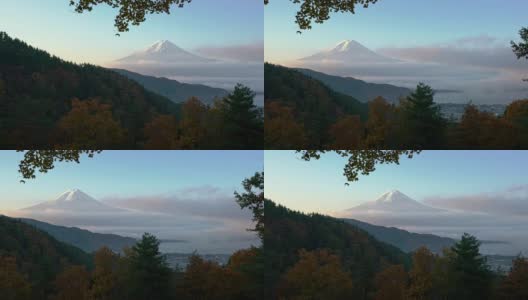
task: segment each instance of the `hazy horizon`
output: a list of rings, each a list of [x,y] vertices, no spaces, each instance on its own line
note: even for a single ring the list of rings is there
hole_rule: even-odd
[[[528,86],[520,80],[525,77],[528,64],[525,60],[517,60],[510,47],[510,41],[519,39],[518,32],[525,24],[522,12],[528,9],[528,4],[519,2],[505,4],[497,0],[487,0],[477,6],[472,3],[462,3],[452,0],[441,2],[409,0],[404,3],[398,2],[380,1],[366,9],[358,7],[356,15],[331,13],[331,19],[322,24],[314,24],[312,29],[298,34],[294,18],[297,5],[287,2],[272,2],[265,8],[265,61],[292,67],[305,67],[333,75],[356,78],[375,83],[386,83],[409,88],[415,87],[419,82],[423,82],[438,90],[459,90],[459,94],[439,94],[436,101],[443,103],[449,102],[464,103],[471,101],[480,104],[508,104],[512,101],[524,98],[528,95]],[[378,64],[317,64],[304,62],[299,59],[332,47],[342,40],[354,40],[379,54],[399,60],[399,62],[386,62]]]
[[[263,153],[259,151],[106,151],[92,158],[83,157],[80,164],[59,163],[49,174],[39,174],[36,179],[30,180],[25,184],[19,183],[18,164],[22,154],[11,151],[0,151],[0,164],[4,167],[0,171],[3,192],[0,201],[0,213],[16,217],[26,217],[58,225],[77,227],[100,233],[111,233],[138,238],[145,232],[153,233],[163,240],[179,240],[183,242],[163,246],[176,252],[191,252],[227,254],[260,243],[254,233],[245,230],[251,226],[251,212],[240,209],[234,198],[234,191],[242,191],[241,181],[262,169]],[[46,211],[26,212],[19,209],[58,198],[61,193],[72,188],[78,188],[98,201],[124,210],[119,211],[91,212]]]
[[[385,165],[377,166],[377,170],[368,176],[360,176],[358,181],[345,186],[346,179],[341,173],[347,160],[332,154],[323,155],[319,161],[304,162],[292,151],[265,151],[265,163],[267,187],[265,193],[266,197],[289,208],[307,213],[315,212],[340,217],[354,218],[377,225],[396,227],[414,232],[427,233],[456,238],[466,231],[476,235],[481,239],[505,242],[501,244],[487,245],[484,251],[488,254],[500,254],[515,255],[521,252],[528,253],[528,244],[523,238],[528,228],[528,184],[526,171],[517,167],[528,162],[528,153],[511,151],[425,151],[411,159],[403,158],[400,165]],[[362,213],[348,214],[344,210],[375,200],[384,193],[394,189],[399,190],[414,200],[425,205],[443,209],[438,212],[412,212],[399,213],[374,211]]]

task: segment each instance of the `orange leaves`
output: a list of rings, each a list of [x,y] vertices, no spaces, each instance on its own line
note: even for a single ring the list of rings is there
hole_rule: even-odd
[[[289,299],[345,299],[353,296],[353,284],[349,273],[344,271],[339,257],[324,249],[309,252],[305,250],[300,250],[298,262],[285,273],[282,278],[279,289],[279,298],[282,297]]]
[[[54,298],[56,300],[69,300],[73,299],[82,300],[86,300],[88,299],[90,283],[90,275],[84,266],[69,266],[64,269],[63,272],[58,275],[55,281],[55,285],[58,292]]]
[[[329,134],[333,141],[330,145],[330,149],[359,149],[364,136],[364,127],[361,121],[359,116],[355,115],[350,115],[342,118],[332,125],[329,130]]]
[[[265,106],[265,120],[264,124],[265,140],[265,148],[282,149],[293,149],[302,148],[306,143],[306,138],[304,128],[301,123],[297,123],[294,117],[293,109],[278,102],[274,101],[270,101]]]
[[[56,129],[57,148],[66,149],[112,149],[121,146],[125,139],[126,131],[120,126],[119,122],[113,119],[111,107],[109,104],[103,104],[97,99],[89,99],[85,100],[73,99],[71,111],[59,120]]]
[[[0,256],[0,294],[3,299],[7,299],[22,300],[29,299],[31,294],[31,288],[25,277],[19,272],[17,266],[15,257],[5,256]]]
[[[405,299],[407,283],[407,274],[403,266],[404,265],[393,265],[388,267],[376,275],[375,279],[375,283],[377,290],[374,299],[377,300],[403,300]]]
[[[174,116],[170,115],[160,115],[153,118],[151,122],[147,123],[144,129],[144,133],[146,138],[146,142],[144,146],[145,149],[173,149],[178,147],[178,124]]]

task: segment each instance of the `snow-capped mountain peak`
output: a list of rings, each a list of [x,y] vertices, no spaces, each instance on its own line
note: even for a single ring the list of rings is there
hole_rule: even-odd
[[[337,44],[333,49],[333,51],[340,52],[351,51],[355,49],[368,50],[368,49],[356,41],[352,40],[344,40]]]
[[[55,202],[74,202],[79,201],[83,202],[88,201],[96,201],[96,200],[82,191],[78,189],[71,189],[61,194],[57,199],[53,200]]]
[[[182,49],[174,44],[167,40],[161,40],[155,43],[146,50],[146,52],[155,53],[174,50],[181,51]]]
[[[380,196],[376,201],[378,203],[403,203],[407,202],[407,203],[411,202],[415,202],[414,200],[409,197],[398,190],[392,190],[390,191],[385,193]]]
[[[121,209],[115,208],[98,201],[82,191],[78,189],[71,189],[59,195],[57,198],[47,201],[23,209],[21,211],[39,213],[57,212],[70,213],[79,213],[102,212],[112,212],[121,211]]]
[[[320,63],[329,62],[343,63],[347,64],[380,63],[396,62],[397,60],[383,56],[371,50],[354,40],[345,40],[340,42],[332,48],[327,50],[321,51],[310,56],[300,59],[303,61]]]
[[[347,210],[347,211],[352,212],[378,211],[381,212],[404,212],[408,213],[417,212],[423,212],[427,211],[429,212],[440,211],[439,209],[433,208],[419,202],[413,199],[401,192],[397,190],[392,190],[381,195],[380,197],[373,201],[367,202]]]
[[[167,40],[161,40],[142,50],[136,52],[126,57],[117,60],[118,63],[133,64],[159,64],[164,65],[172,63],[202,63],[215,61],[213,59],[205,58],[187,51],[171,42]]]

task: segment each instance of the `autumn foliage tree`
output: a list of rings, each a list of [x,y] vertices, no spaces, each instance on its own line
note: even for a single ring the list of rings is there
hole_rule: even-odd
[[[52,298],[55,300],[69,300],[73,299],[84,300],[88,300],[89,298],[90,277],[89,273],[84,266],[68,266],[59,274],[55,280],[55,285],[57,290],[57,294]]]
[[[361,121],[359,116],[356,115],[344,116],[329,128],[329,135],[333,142],[329,145],[330,149],[361,149],[364,133],[364,127]]]
[[[353,283],[349,273],[344,271],[339,256],[331,253],[327,250],[322,249],[313,251],[300,250],[299,259],[297,263],[288,270],[283,276],[279,285],[279,298],[284,299],[345,299],[353,297]]]
[[[18,267],[16,263],[16,258],[9,256],[0,256],[0,298],[8,300],[26,300],[30,299],[31,293],[31,287],[29,283],[25,277],[19,272]]]
[[[103,247],[96,252],[94,258],[95,268],[92,273],[92,284],[90,290],[90,299],[97,300],[111,300],[116,298],[117,292],[118,279],[119,257],[113,251],[106,247]]]
[[[111,105],[102,103],[97,99],[88,99],[86,100],[72,99],[72,110],[57,122],[56,133],[57,147],[63,149],[110,149],[122,147],[125,140],[126,133],[124,129],[120,126],[119,122],[113,119]]]
[[[156,149],[177,149],[179,146],[178,123],[175,117],[171,115],[158,115],[145,125],[144,134],[146,139],[145,143],[144,148],[153,150]]]
[[[384,146],[390,145],[390,140],[394,138],[394,129],[397,125],[396,113],[393,105],[389,104],[383,97],[377,97],[368,103],[369,112],[368,115],[368,119],[365,126],[367,133],[365,144],[366,148],[371,149],[386,149]]]
[[[455,137],[453,138],[454,148],[469,149],[495,149],[514,148],[517,141],[517,132],[509,121],[503,118],[499,118],[488,112],[480,112],[475,105],[470,104],[466,106],[465,111],[459,124],[457,130]]]
[[[306,144],[306,137],[303,125],[295,120],[293,108],[282,104],[278,101],[266,103],[265,108],[264,136],[265,142],[265,147],[271,149],[282,149],[287,150],[301,148]]]
[[[207,133],[207,115],[208,109],[206,105],[202,103],[199,99],[192,97],[185,102],[182,107],[182,115],[179,127],[181,132],[178,143],[181,149],[197,149],[204,145],[204,143]]]
[[[513,260],[513,263],[509,273],[502,282],[499,288],[498,294],[500,299],[515,299],[524,300],[528,299],[528,259],[524,257],[520,256]]]
[[[375,285],[377,290],[374,299],[377,300],[405,300],[406,296],[407,280],[408,276],[403,265],[392,265],[379,272],[376,276],[375,281]]]
[[[433,291],[433,271],[435,260],[434,254],[424,247],[421,247],[414,252],[412,260],[412,268],[409,273],[410,282],[407,294],[409,299],[416,300],[430,299]]]

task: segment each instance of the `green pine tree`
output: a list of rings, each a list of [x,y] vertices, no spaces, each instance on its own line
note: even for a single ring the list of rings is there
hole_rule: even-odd
[[[250,148],[259,149],[263,149],[263,121],[259,110],[254,103],[255,93],[248,87],[238,84],[234,87],[234,91],[224,98],[225,110],[225,116],[226,140],[229,141],[229,148],[246,149]]]
[[[479,249],[481,243],[477,238],[465,232],[460,241],[451,248],[454,254],[451,263],[455,279],[454,299],[488,299],[491,294],[492,274],[490,270],[485,257],[480,254]]]
[[[412,94],[406,98],[402,104],[403,129],[402,146],[407,149],[425,149],[438,148],[443,143],[446,125],[446,120],[441,116],[440,109],[434,102],[434,92],[430,86],[420,83]]]
[[[159,248],[160,241],[153,235],[145,233],[137,244],[131,248],[130,254],[130,283],[131,299],[145,300],[146,299],[167,299],[169,292],[169,285],[171,272],[166,261],[166,257],[160,253]]]

